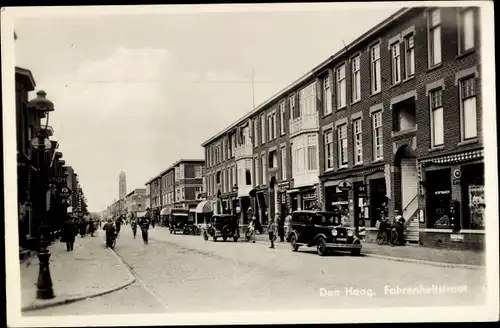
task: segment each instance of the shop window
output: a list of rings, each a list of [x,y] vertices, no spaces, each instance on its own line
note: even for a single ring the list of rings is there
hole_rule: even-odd
[[[379,179],[371,179],[369,183],[370,193],[369,197],[370,199],[370,213],[367,213],[369,217],[370,221],[370,226],[375,227],[377,221],[382,215],[386,216],[387,210],[387,206],[386,187],[385,178],[381,178]]]
[[[451,199],[451,169],[442,169],[440,170],[426,171],[426,178],[427,186],[426,190],[427,208],[428,228],[441,228],[446,229],[450,228],[449,208]]]
[[[477,164],[471,164],[462,166],[462,176],[461,180],[462,194],[462,214],[463,212],[462,225],[462,229],[476,229],[480,230],[485,228],[484,213],[486,205],[484,195],[484,163],[479,163]]]

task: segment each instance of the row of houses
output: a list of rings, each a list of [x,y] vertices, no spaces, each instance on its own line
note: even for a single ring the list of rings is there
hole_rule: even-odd
[[[54,106],[47,98],[45,92],[39,91],[36,98],[29,100],[29,93],[34,91],[36,86],[34,76],[30,70],[15,66],[16,117],[17,163],[18,219],[19,248],[35,249],[39,248],[40,228],[43,221],[48,227],[49,233],[60,229],[65,219],[66,213],[70,212],[78,216],[83,216],[87,210],[86,199],[79,182],[79,178],[73,167],[66,164],[62,152],[58,150],[59,141],[52,139],[54,131],[50,126],[42,124],[47,114],[40,110],[40,106]],[[38,135],[42,135],[51,143],[48,151],[42,152],[32,149],[32,142]]]
[[[484,168],[483,153],[479,9],[475,7],[416,7],[401,9],[229,126],[204,142],[206,193],[214,212],[229,211],[240,214],[243,222],[247,222],[246,212],[251,207],[261,224],[266,224],[269,217],[300,209],[337,210],[349,216],[351,224],[357,227],[366,240],[372,240],[376,232],[375,225],[382,208],[387,208],[391,218],[398,209],[410,223],[407,240],[426,246],[458,248],[484,248]],[[158,190],[151,206],[160,206]]]
[[[136,188],[124,196],[124,198],[116,200],[103,211],[100,213],[100,217],[104,219],[105,218],[116,217],[122,215],[126,215],[129,213],[135,213],[142,212],[146,211],[147,207],[147,201],[149,196],[146,195],[146,188]]]
[[[145,183],[146,187],[145,191],[146,195],[146,207],[151,209],[156,216],[163,215],[169,215],[172,208],[181,208],[190,210],[194,212],[199,204],[205,196],[204,191],[204,177],[205,161],[202,159],[180,159]]]

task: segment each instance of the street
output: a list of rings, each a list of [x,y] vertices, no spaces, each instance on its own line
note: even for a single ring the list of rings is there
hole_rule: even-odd
[[[399,262],[365,256],[352,257],[347,254],[336,254],[320,258],[313,249],[301,249],[295,253],[280,244],[274,249],[269,249],[267,244],[260,243],[205,241],[199,236],[171,235],[166,228],[158,227],[150,230],[150,240],[148,245],[144,245],[139,232],[134,241],[130,226],[123,226],[115,250],[137,278],[137,282],[121,290],[102,296],[78,302],[25,313],[25,316],[121,314],[132,313],[166,313],[220,311],[318,309],[370,308],[384,306],[445,306],[480,305],[484,294],[483,286],[485,282],[484,271],[455,268],[438,267],[424,264]],[[412,295],[406,288],[432,289],[435,284],[434,291]],[[452,289],[443,292],[438,289],[444,285]],[[96,243],[103,243],[103,238],[95,238]]]

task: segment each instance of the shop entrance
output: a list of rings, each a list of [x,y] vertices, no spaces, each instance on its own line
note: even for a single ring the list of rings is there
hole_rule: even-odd
[[[382,212],[387,210],[387,202],[388,200],[386,194],[386,187],[385,178],[381,178],[377,179],[371,179],[369,183],[370,193],[370,211],[369,215],[370,219],[370,226],[375,228],[376,222],[380,217]]]
[[[395,177],[394,189],[396,192],[394,199],[395,199],[395,209],[400,211],[404,218],[408,221],[418,210],[418,196],[419,186],[417,169],[416,152],[409,146],[406,145],[399,148],[395,155],[394,164],[397,169],[396,172],[398,172]]]

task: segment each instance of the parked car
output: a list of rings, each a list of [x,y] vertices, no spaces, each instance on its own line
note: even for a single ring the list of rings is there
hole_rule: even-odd
[[[307,210],[293,211],[291,223],[292,229],[287,237],[293,251],[297,251],[300,246],[317,247],[317,253],[321,256],[326,255],[329,251],[334,250],[350,251],[353,256],[360,255],[362,246],[359,238],[354,227],[349,227],[342,223],[339,213]]]
[[[238,238],[240,237],[239,232],[239,219],[237,216],[228,214],[224,214],[220,215],[215,215],[210,218],[210,222],[206,226],[206,227],[203,231],[203,237],[206,241],[212,236],[214,243],[218,237],[222,237],[223,241],[225,241],[229,238],[233,238],[234,242],[237,242]]]
[[[178,231],[184,233],[182,234],[187,234],[189,226],[188,213],[189,211],[186,209],[183,209],[175,208],[171,210],[169,223],[169,227],[170,233],[174,234]]]

